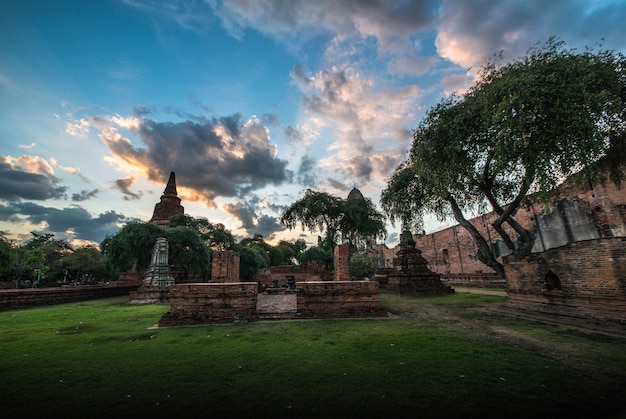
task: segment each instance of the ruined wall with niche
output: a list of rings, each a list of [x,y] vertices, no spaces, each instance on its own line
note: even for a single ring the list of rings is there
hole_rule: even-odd
[[[626,326],[626,237],[580,241],[525,257],[507,256],[504,260],[507,277],[508,307],[520,310],[577,318],[616,322]]]

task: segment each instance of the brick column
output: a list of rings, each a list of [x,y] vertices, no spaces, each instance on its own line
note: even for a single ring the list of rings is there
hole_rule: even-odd
[[[334,252],[334,281],[351,281],[350,272],[350,251],[348,242],[335,247]]]
[[[226,250],[224,251],[216,251],[213,253],[211,282],[230,283],[239,282],[240,262],[240,254],[232,250]]]

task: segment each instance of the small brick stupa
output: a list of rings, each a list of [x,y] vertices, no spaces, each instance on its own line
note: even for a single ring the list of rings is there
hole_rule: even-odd
[[[421,255],[421,250],[417,249],[411,233],[405,230],[400,237],[400,250],[396,253],[397,257],[394,260],[394,268],[391,272],[387,274],[385,289],[399,294],[416,295],[441,295],[454,293],[454,290],[441,282],[441,275],[433,272],[427,267],[427,261]]]
[[[184,208],[181,204],[181,200],[177,194],[175,176],[175,172],[171,172],[169,178],[167,185],[160,199],[160,202],[156,204],[154,210],[152,218],[149,222],[163,226],[169,226],[169,220],[171,216],[179,214],[184,214]]]

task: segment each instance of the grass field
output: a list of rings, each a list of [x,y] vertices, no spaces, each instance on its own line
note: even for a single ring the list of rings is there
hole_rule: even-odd
[[[626,417],[626,340],[598,335],[572,328],[544,325],[491,315],[479,309],[504,303],[504,297],[464,294],[433,298],[401,297],[383,294],[382,303],[394,316],[388,319],[273,322],[150,329],[167,309],[167,305],[128,305],[126,297],[0,313],[0,375],[2,386],[0,399],[3,417],[235,417],[422,417],[426,418],[473,417],[574,417],[613,418]]]

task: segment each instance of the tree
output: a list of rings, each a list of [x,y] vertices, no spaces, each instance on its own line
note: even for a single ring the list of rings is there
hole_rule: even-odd
[[[328,265],[332,265],[334,258],[333,250],[331,249],[315,246],[313,246],[305,250],[296,257],[300,265],[304,265],[310,262],[315,260],[324,261]]]
[[[280,222],[290,229],[295,228],[300,223],[303,229],[315,232],[325,233],[321,245],[332,250],[339,238],[349,241],[354,246],[361,242],[369,241],[385,237],[386,233],[383,216],[375,207],[371,200],[365,198],[359,193],[360,197],[356,198],[341,199],[324,192],[318,192],[308,189],[302,198],[293,203],[282,215]]]
[[[142,273],[146,271],[150,264],[153,247],[158,237],[165,237],[168,241],[170,265],[180,268],[185,272],[195,272],[207,275],[210,269],[210,262],[211,253],[197,231],[192,228],[183,226],[175,227],[162,227],[152,223],[130,223],[125,226],[115,235],[106,237],[101,244],[100,248],[104,256],[107,269],[112,277],[117,277],[119,273],[133,269],[137,272]]]
[[[373,278],[377,267],[377,260],[375,256],[368,255],[359,253],[354,253],[350,258],[350,275],[353,280],[360,280],[368,278]]]
[[[314,233],[315,232],[325,233],[322,243],[325,247],[333,248],[336,242],[339,231],[343,208],[341,199],[324,192],[319,192],[307,189],[303,197],[292,204],[282,215],[280,222],[288,228],[293,230],[299,222],[304,230],[308,230]]]
[[[13,247],[12,243],[6,238],[3,232],[0,232],[0,280],[5,281],[10,280],[11,272],[10,270]]]
[[[178,214],[170,217],[170,227],[177,227],[182,226],[189,227],[197,231],[203,240],[207,243],[209,247],[215,250],[222,250],[229,249],[234,243],[234,238],[231,232],[226,229],[224,225],[220,223],[214,224],[210,222],[207,218],[201,217],[194,217],[184,214]]]
[[[240,275],[243,281],[251,281],[255,279],[259,269],[269,267],[270,265],[270,258],[267,252],[262,247],[255,245],[251,245],[249,246],[239,246],[236,250],[240,255]]]
[[[470,233],[479,248],[477,258],[500,274],[504,274],[503,267],[492,253],[487,241],[466,218],[464,214],[483,212],[489,207],[499,216],[492,225],[512,253],[523,254],[530,252],[535,239],[534,233],[521,227],[514,216],[530,193],[548,203],[559,182],[575,173],[579,181],[605,182],[604,172],[618,185],[623,179],[626,166],[625,118],[626,88],[626,61],[623,55],[606,51],[578,53],[574,50],[565,49],[562,43],[551,38],[544,47],[530,50],[527,56],[516,62],[499,67],[493,61],[482,69],[479,80],[464,97],[451,96],[431,108],[413,135],[413,143],[408,159],[395,170],[381,196],[381,205],[389,217],[400,219],[405,227],[421,227],[421,218],[425,212],[433,212],[441,221],[451,216]],[[516,234],[515,239],[504,228],[504,223]]]
[[[54,239],[54,234],[49,233],[43,234],[35,232],[31,232],[33,237],[20,246],[24,249],[27,255],[36,250],[41,250],[44,256],[44,263],[47,270],[45,278],[40,278],[42,282],[59,282],[63,280],[65,268],[64,258],[71,254],[73,250],[71,245],[65,240]]]
[[[64,272],[64,280],[70,280],[81,281],[85,275],[93,279],[104,279],[106,275],[106,269],[103,256],[99,250],[95,246],[89,245],[87,246],[82,246],[75,249],[63,259],[67,267],[66,269],[67,277]]]
[[[206,242],[203,241],[200,235],[195,229],[181,226],[175,227],[171,227],[166,228],[164,237],[167,238],[169,251],[169,264],[181,270],[183,275],[194,272],[202,274],[204,278],[210,274],[212,253]]]

